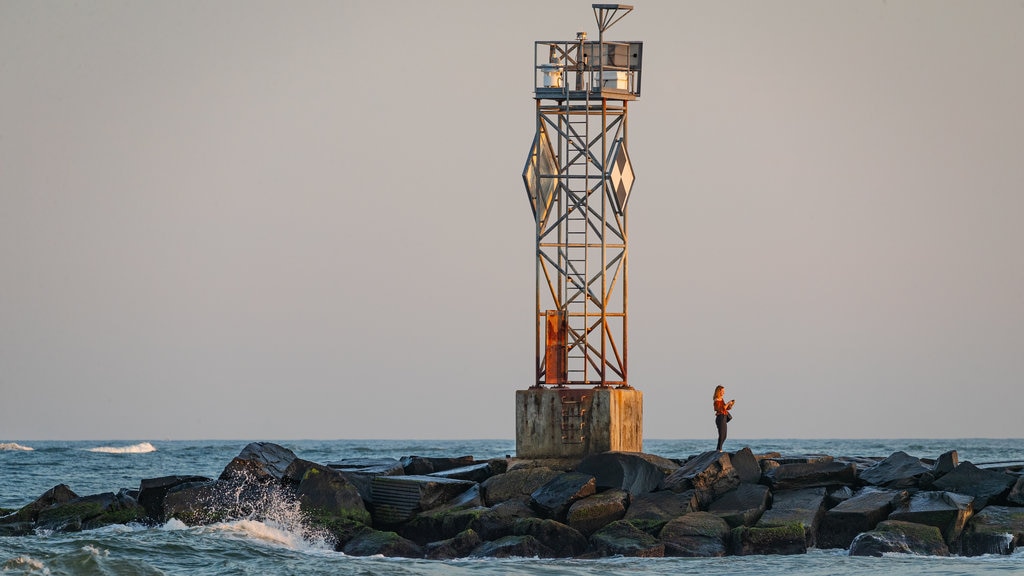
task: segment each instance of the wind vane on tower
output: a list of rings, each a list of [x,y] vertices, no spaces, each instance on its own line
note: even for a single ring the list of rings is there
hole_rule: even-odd
[[[599,35],[597,42],[587,40],[586,32],[578,32],[575,40],[535,42],[534,76],[536,109],[536,133],[523,174],[536,225],[536,378],[533,387],[564,387],[577,386],[631,388],[627,375],[628,265],[627,205],[634,178],[627,147],[628,103],[641,95],[642,42],[605,42],[604,32],[634,9],[624,4],[593,4]]]

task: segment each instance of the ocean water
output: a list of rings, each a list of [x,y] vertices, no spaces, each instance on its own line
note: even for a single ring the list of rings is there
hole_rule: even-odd
[[[0,537],[0,570],[3,574],[144,575],[300,574],[349,575],[517,575],[538,574],[568,576],[614,575],[649,576],[689,574],[766,576],[892,574],[969,575],[1024,575],[1024,555],[938,558],[894,555],[881,558],[852,558],[838,550],[811,550],[807,555],[734,557],[710,559],[671,558],[659,559],[613,558],[594,560],[502,559],[465,559],[445,561],[350,557],[335,551],[329,543],[304,529],[294,503],[280,502],[265,521],[245,520],[192,528],[174,520],[154,528],[136,525],[116,526],[70,534],[43,533],[22,537]],[[81,496],[137,487],[142,479],[175,474],[215,477],[249,441],[111,441],[41,442],[1,440],[0,445],[0,508],[17,509],[62,482]],[[839,456],[884,457],[898,450],[923,458],[934,458],[949,450],[957,450],[961,460],[981,464],[1024,460],[1024,439],[892,440],[729,440],[727,451],[749,446],[755,453],[774,451],[786,454],[829,454]],[[367,440],[276,441],[305,459],[325,463],[353,457],[470,456],[481,459],[514,455],[514,440],[431,441]],[[645,440],[645,452],[672,458],[685,458],[712,448],[710,440]]]

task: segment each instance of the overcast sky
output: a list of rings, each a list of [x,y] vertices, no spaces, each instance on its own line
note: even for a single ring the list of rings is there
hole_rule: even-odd
[[[0,1],[0,440],[91,439],[514,438],[514,392],[533,380],[534,226],[521,175],[534,133],[533,42],[598,34],[590,3],[565,1],[67,2]],[[608,31],[607,40],[644,40],[643,95],[630,106],[630,153],[637,178],[630,201],[630,382],[644,393],[646,438],[713,438],[712,390],[719,383],[736,402],[730,438],[1024,437],[1019,405],[1024,370],[1024,2],[1014,1],[635,1],[636,10]]]

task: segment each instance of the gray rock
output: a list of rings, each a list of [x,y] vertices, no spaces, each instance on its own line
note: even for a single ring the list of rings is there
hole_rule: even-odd
[[[265,506],[270,501],[270,494],[280,492],[276,485],[256,485],[234,481],[215,480],[204,482],[190,482],[177,485],[169,490],[164,499],[164,515],[166,519],[175,518],[190,526],[201,525],[250,517],[258,513],[261,505]]]
[[[934,526],[894,520],[880,522],[875,529],[858,535],[851,543],[849,554],[853,556],[867,556],[880,557],[886,553],[897,553],[927,556],[949,556],[949,550],[938,528]]]
[[[572,472],[561,474],[535,490],[531,495],[530,504],[542,517],[564,522],[569,508],[576,501],[596,493],[596,482],[594,476],[585,473]]]
[[[374,530],[370,529],[358,534],[345,545],[342,551],[349,556],[368,556],[381,555],[389,557],[422,558],[424,554],[423,549],[415,543],[393,532]]]
[[[357,487],[341,472],[329,467],[309,462],[308,465],[295,465],[300,462],[308,462],[297,458],[288,469],[288,473],[297,479],[295,493],[298,498],[301,510],[309,517],[322,524],[328,524],[341,520],[350,520],[366,524],[370,524],[371,518]]]
[[[530,496],[536,489],[563,473],[544,467],[515,469],[503,474],[496,475],[489,478],[481,484],[485,504],[490,507],[502,502],[514,499],[529,501]]]
[[[949,492],[919,492],[912,495],[910,499],[894,510],[889,516],[889,520],[902,521],[933,526],[939,529],[946,543],[950,544],[958,538],[967,521],[973,514],[973,497]]]
[[[894,507],[903,503],[908,496],[906,492],[874,488],[865,488],[852,497],[826,512],[819,529],[817,543],[820,548],[848,548],[856,535],[875,529],[878,523],[886,519]]]
[[[983,509],[991,500],[997,500],[1007,493],[1016,480],[1014,476],[1001,472],[981,469],[969,462],[964,462],[951,471],[935,481],[934,486],[937,490],[950,491],[975,497],[974,506],[975,510]]]
[[[860,472],[859,477],[861,481],[871,485],[894,488],[909,488],[917,486],[919,477],[932,469],[923,463],[919,459],[901,451],[897,451],[884,460]]]
[[[140,488],[137,501],[144,508],[147,517],[157,522],[165,521],[164,510],[164,499],[167,493],[175,487],[186,483],[203,482],[209,482],[213,479],[199,476],[191,476],[174,475],[148,479],[143,479],[140,483]]]
[[[466,557],[476,548],[482,544],[482,540],[478,534],[471,529],[459,533],[453,537],[445,540],[429,543],[424,547],[424,551],[426,558],[436,560],[447,560]]]
[[[536,517],[536,514],[524,500],[510,500],[498,504],[482,512],[478,516],[469,526],[477,532],[486,541],[493,541],[505,536],[513,535],[514,531],[513,526],[518,519]]]
[[[427,475],[460,480],[467,480],[475,482],[482,482],[495,474],[491,463],[487,462],[483,462],[470,465],[432,473]]]
[[[554,552],[542,544],[537,538],[528,535],[522,536],[509,535],[493,541],[483,543],[471,552],[470,556],[479,557],[507,558],[514,557],[532,558],[536,557],[547,558],[554,557]]]
[[[398,460],[393,458],[358,458],[356,459],[347,459],[327,464],[327,466],[340,472],[356,487],[367,504],[372,504],[372,480],[378,476],[384,476],[405,475],[404,468]]]
[[[635,495],[650,492],[657,489],[667,474],[680,467],[670,460],[657,456],[633,452],[619,452],[613,451],[588,456],[582,460],[576,469],[577,472],[594,476],[598,490],[621,489]]]
[[[602,528],[589,537],[589,551],[597,556],[612,556],[619,555],[629,557],[664,557],[665,545],[655,537],[625,520],[619,520]]]
[[[700,507],[696,497],[696,492],[692,490],[680,493],[665,490],[651,493],[638,495],[630,500],[629,507],[625,514],[624,519],[629,520],[647,520],[665,523],[686,514],[698,511]]]
[[[754,526],[758,528],[780,527],[794,524],[803,527],[805,538],[805,546],[809,548],[816,545],[816,536],[825,511],[824,504],[827,490],[823,487],[773,492],[772,507],[764,513]]]
[[[727,551],[726,545],[729,537],[730,529],[727,523],[716,515],[706,512],[694,512],[677,517],[665,524],[657,537],[665,544],[665,556],[686,557],[715,557],[724,556]]]
[[[742,484],[736,489],[727,493],[709,505],[708,511],[720,517],[728,523],[731,528],[739,526],[751,526],[755,524],[768,507],[771,495],[767,486],[755,484]]]
[[[551,519],[529,518],[523,518],[515,521],[513,525],[513,536],[531,536],[535,538],[551,551],[552,557],[574,557],[583,553],[588,548],[588,539],[576,529]]]
[[[932,467],[931,471],[933,478],[937,479],[950,472],[959,465],[958,453],[955,449],[941,454]]]
[[[762,474],[760,464],[748,446],[736,452],[729,455],[731,463],[736,470],[742,484],[756,484],[760,483]]]
[[[7,515],[0,518],[0,523],[4,524],[33,523],[37,520],[40,512],[45,509],[51,506],[67,502],[80,497],[66,484],[59,484],[43,493],[39,498],[15,512]]]
[[[1022,476],[1017,479],[1007,495],[1006,499],[1009,504],[1017,506],[1024,506],[1024,476]]]
[[[145,510],[132,498],[123,492],[118,494],[109,492],[100,494],[75,498],[64,502],[56,503],[40,511],[36,523],[36,528],[56,531],[71,532],[102,527],[113,524],[123,524],[145,518]]]
[[[729,454],[714,451],[704,453],[689,460],[677,470],[664,479],[662,487],[673,492],[683,492],[694,489],[700,506],[703,510],[715,499],[729,491],[735,489],[740,483],[739,474],[732,465]]]
[[[851,486],[856,484],[856,468],[855,464],[829,461],[821,462],[797,463],[787,463],[767,472],[765,476],[773,490],[785,490],[816,487]]]
[[[287,468],[296,457],[292,451],[277,444],[266,442],[254,442],[247,445],[225,468],[218,480],[227,481],[236,480],[249,482],[254,481],[260,482],[281,481]]]
[[[407,475],[428,475],[434,473],[472,465],[476,462],[472,456],[464,456],[455,458],[433,457],[408,456],[401,459],[400,461]]]
[[[1013,553],[1016,548],[1024,544],[1024,508],[1018,507],[989,506],[975,514],[968,522],[958,541],[959,553],[966,556],[976,556],[986,554],[996,554],[1007,555]]]
[[[627,513],[627,507],[632,508],[630,494],[624,490],[619,489],[605,491],[574,502],[570,507],[567,513],[566,523],[571,527],[588,536],[605,525],[623,518]],[[647,494],[636,497],[649,496],[653,494]]]

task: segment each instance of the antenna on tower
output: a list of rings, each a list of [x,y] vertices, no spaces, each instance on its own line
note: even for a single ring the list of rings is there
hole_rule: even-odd
[[[602,33],[626,16],[630,12],[633,10],[633,6],[621,4],[592,4],[599,31],[599,33]]]

